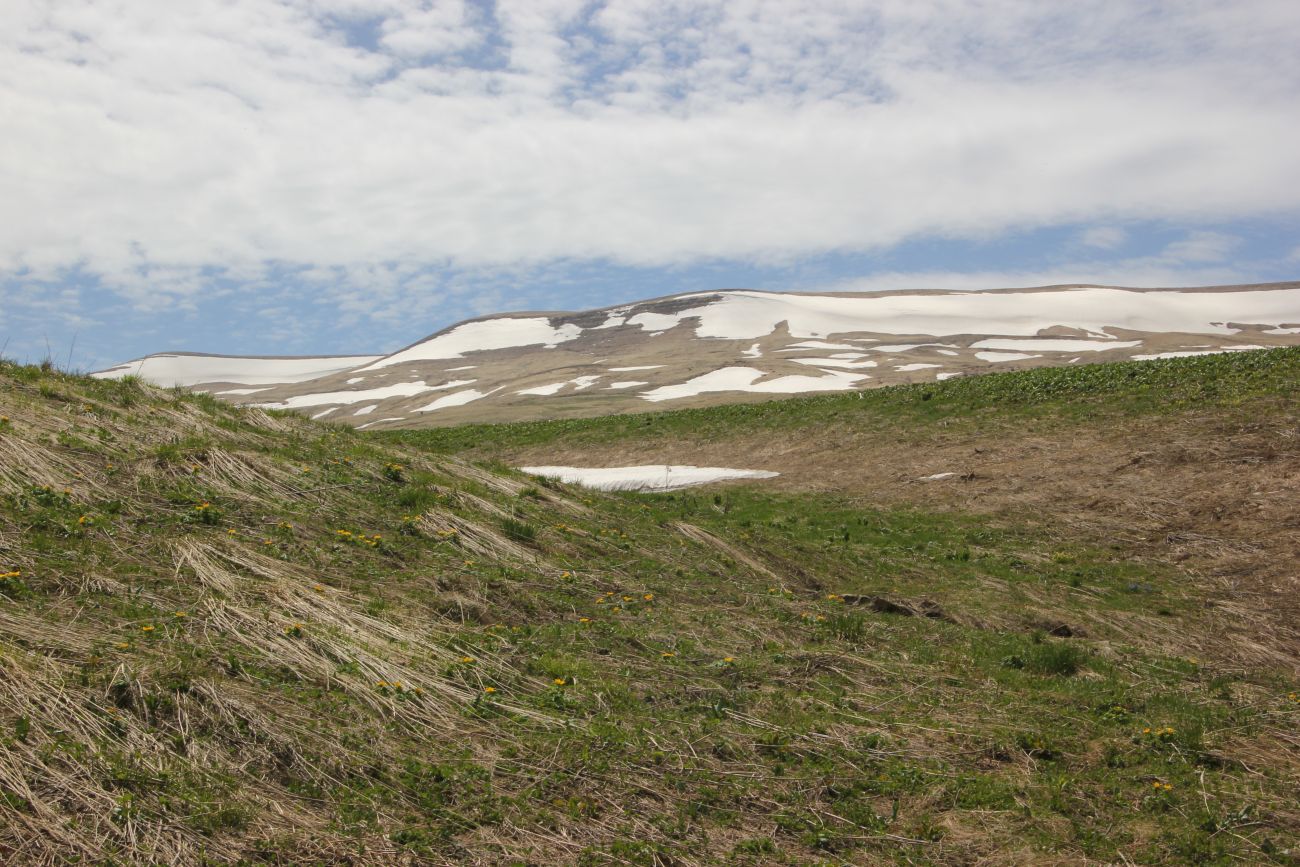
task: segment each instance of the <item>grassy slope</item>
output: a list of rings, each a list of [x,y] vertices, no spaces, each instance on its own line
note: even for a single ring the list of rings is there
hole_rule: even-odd
[[[1300,348],[1282,349],[1162,360],[1043,368],[954,379],[939,383],[896,386],[845,394],[818,395],[765,402],[619,416],[378,432],[375,436],[436,451],[492,456],[503,450],[555,445],[578,446],[632,440],[649,443],[684,438],[705,440],[729,437],[736,432],[783,431],[849,424],[899,436],[940,423],[982,428],[991,425],[1017,425],[1026,419],[1050,417],[1066,424],[1102,415],[1171,412],[1191,407],[1234,403],[1258,397],[1295,399],[1300,381]]]
[[[100,382],[4,365],[0,380],[0,575],[0,624],[0,851],[11,860],[370,863],[964,863],[974,861],[1294,862],[1299,840],[1295,685],[1283,672],[1231,669],[1178,655],[1178,635],[1214,629],[1200,592],[1170,566],[1064,536],[986,524],[972,517],[733,487],[714,493],[606,496],[547,487],[431,452],[550,436],[623,437],[645,417],[371,437],[123,383]],[[1290,350],[1171,363],[1042,371],[933,386],[651,417],[650,430],[696,432],[733,425],[793,425],[853,412],[853,422],[888,425],[949,418],[1003,419],[1051,403],[1065,425],[1072,413],[1129,412],[1207,395],[1230,402],[1293,390],[1300,354]],[[936,602],[943,618],[875,611],[872,596],[913,607]]]

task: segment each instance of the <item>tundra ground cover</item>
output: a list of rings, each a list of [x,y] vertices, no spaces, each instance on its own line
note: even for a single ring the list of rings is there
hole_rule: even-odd
[[[1120,860],[1148,863],[1293,862],[1299,841],[1296,669],[1204,654],[1199,638],[1250,622],[1250,609],[1205,605],[1211,593],[1186,566],[1040,525],[844,496],[738,487],[647,495],[586,492],[401,442],[157,389],[4,364],[0,372],[0,848],[11,861],[327,863],[931,863]],[[1198,395],[1282,394],[1294,353],[1257,368],[1203,368]],[[1086,401],[1106,412],[1130,412],[1132,391],[1089,383]],[[919,414],[937,402],[912,393],[882,399]]]

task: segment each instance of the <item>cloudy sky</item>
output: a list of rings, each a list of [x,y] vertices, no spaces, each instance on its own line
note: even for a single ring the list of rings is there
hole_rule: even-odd
[[[159,349],[286,355],[390,350],[470,315],[509,310],[586,308],[686,290],[740,287],[799,290],[1006,286],[1074,282],[1161,286],[1300,279],[1300,4],[1292,0],[1082,0],[1062,4],[1032,0],[481,0],[0,0],[0,342],[5,356],[36,361],[48,352],[85,370]]]

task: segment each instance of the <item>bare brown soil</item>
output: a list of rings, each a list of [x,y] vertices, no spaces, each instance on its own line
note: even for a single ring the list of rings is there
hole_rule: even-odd
[[[765,484],[788,491],[818,491],[860,497],[867,503],[957,510],[986,515],[993,521],[1037,524],[1051,534],[1111,544],[1132,556],[1173,562],[1208,591],[1221,629],[1200,639],[1202,655],[1246,664],[1300,669],[1300,407],[1272,402],[1161,416],[1106,418],[1083,424],[1041,421],[980,431],[968,425],[929,429],[903,439],[886,439],[845,426],[736,435],[723,441],[682,441],[654,444],[625,443],[581,448],[550,446],[522,449],[501,457],[516,463],[597,466],[673,463],[775,470],[783,475]],[[956,473],[942,480],[925,480],[938,473]]]

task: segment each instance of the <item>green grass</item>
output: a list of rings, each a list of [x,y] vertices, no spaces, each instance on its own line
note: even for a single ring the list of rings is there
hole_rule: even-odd
[[[1295,398],[1300,384],[1300,347],[1173,359],[1041,368],[952,379],[940,383],[893,386],[846,394],[823,395],[704,408],[590,418],[376,432],[372,435],[387,441],[443,452],[489,455],[498,450],[556,444],[575,446],[632,441],[646,443],[683,438],[707,441],[736,434],[809,428],[830,424],[898,431],[942,421],[973,427],[988,423],[1011,424],[1026,417],[1054,417],[1068,422],[1090,417],[1098,413],[1122,415],[1175,412],[1189,408],[1228,405],[1259,398]]]
[[[0,553],[0,599],[0,737],[7,761],[0,779],[0,846],[19,859],[105,863],[369,863],[794,864],[1082,861],[1153,863],[1293,863],[1300,840],[1289,735],[1300,721],[1295,681],[1287,672],[1188,659],[1186,638],[1215,633],[1221,615],[1181,567],[1057,532],[965,514],[732,487],[723,492],[601,495],[456,461],[405,443],[247,411],[158,391],[0,364],[1,436]],[[792,405],[839,411],[857,402],[894,415],[1064,407],[1069,393],[1122,413],[1133,395],[1190,368],[1172,364],[1060,372],[1083,379],[1046,388],[1042,372],[925,393],[919,388],[656,417],[675,430],[753,418],[793,425]],[[1289,393],[1294,352],[1195,359],[1200,393],[1223,401]],[[614,436],[625,419],[581,423],[586,436]],[[516,442],[518,425],[485,442]]]

